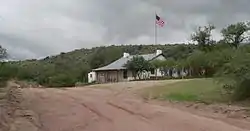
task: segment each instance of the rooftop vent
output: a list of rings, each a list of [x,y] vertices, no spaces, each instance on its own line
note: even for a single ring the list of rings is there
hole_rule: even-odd
[[[162,50],[156,50],[156,55],[161,55],[162,54]]]
[[[123,57],[126,58],[127,58],[131,55],[128,53],[123,53]]]

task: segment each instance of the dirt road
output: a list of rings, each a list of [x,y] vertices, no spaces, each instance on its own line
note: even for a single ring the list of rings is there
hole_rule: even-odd
[[[134,89],[133,87],[144,87],[151,86],[155,84],[162,84],[159,82],[139,82],[135,83],[126,83],[101,85],[104,89],[98,88],[94,88],[94,86],[79,88],[55,89],[22,89],[22,93],[24,100],[24,105],[27,109],[32,111],[31,115],[36,115],[37,120],[33,120],[33,124],[37,126],[39,131],[246,131],[235,126],[230,125],[220,121],[199,116],[183,111],[174,108],[150,104],[144,101],[132,93]],[[19,129],[19,131],[29,131],[27,128],[26,129]],[[110,88],[105,88],[106,87],[112,87]],[[18,127],[22,128],[22,126]]]

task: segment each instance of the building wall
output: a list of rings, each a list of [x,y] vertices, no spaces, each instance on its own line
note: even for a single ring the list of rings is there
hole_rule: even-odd
[[[150,77],[161,77],[165,75],[164,72],[161,71],[161,69],[156,69],[155,68],[154,73],[148,72],[150,73]]]
[[[96,82],[101,83],[106,83],[121,82],[130,81],[135,79],[133,76],[132,71],[127,71],[127,76],[128,77],[124,78],[124,74],[123,74],[125,70],[118,70],[114,71],[97,71],[96,74]],[[143,79],[149,79],[151,77],[161,77],[165,75],[160,69],[156,69],[153,74],[149,71],[148,73],[147,71],[143,72],[140,73],[140,78]],[[136,78],[136,79],[140,79],[139,78],[137,75]]]
[[[132,74],[132,72],[131,71],[127,71],[127,78],[124,78],[124,70],[117,70],[113,71],[97,71],[96,74],[97,77],[96,80],[98,83],[106,83],[121,82],[128,81],[132,79],[133,79]]]
[[[115,82],[119,81],[118,80],[118,75],[119,75],[117,71],[100,71],[96,72],[97,74],[97,82],[100,83]]]
[[[96,72],[92,72],[88,73],[88,83],[91,83],[96,81]]]
[[[133,76],[132,71],[127,71],[127,78],[124,78],[124,70],[117,70],[111,71],[105,70],[107,71],[97,71],[96,74],[96,81],[99,83],[105,83],[120,82],[134,80],[135,78]],[[156,69],[153,74],[150,72],[141,72],[140,74],[140,78],[143,79],[147,79],[151,77],[160,77],[165,75],[160,69]],[[162,55],[161,55],[157,57],[156,56],[155,60],[165,60],[165,57]],[[137,77],[136,75],[136,79],[139,79],[138,75]],[[90,79],[89,81],[91,81]]]

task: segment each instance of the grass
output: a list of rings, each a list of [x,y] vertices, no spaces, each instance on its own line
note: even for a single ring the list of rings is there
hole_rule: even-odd
[[[222,86],[213,81],[213,79],[193,79],[186,81],[182,81],[170,84],[167,84],[163,86],[159,87],[155,87],[149,88],[144,90],[142,94],[144,98],[155,99],[165,100],[182,101],[192,101],[208,103],[228,102],[229,98],[229,96],[225,95],[223,95],[222,90],[223,92]]]

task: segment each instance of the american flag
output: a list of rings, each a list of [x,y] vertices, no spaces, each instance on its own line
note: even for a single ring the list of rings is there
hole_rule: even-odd
[[[160,26],[161,27],[163,27],[165,23],[156,13],[156,24]]]

